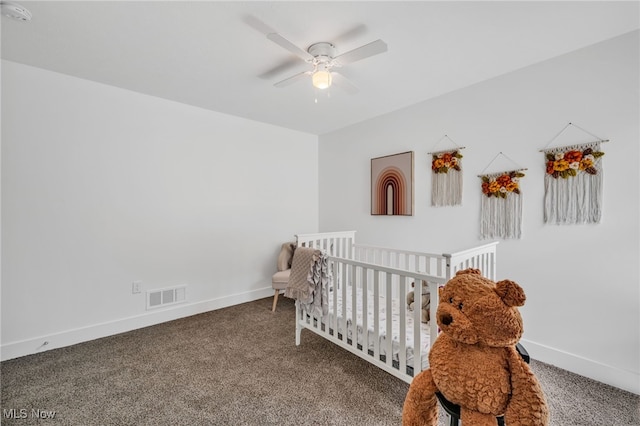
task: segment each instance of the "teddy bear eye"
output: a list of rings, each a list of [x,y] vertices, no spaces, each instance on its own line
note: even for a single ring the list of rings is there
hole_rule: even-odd
[[[453,298],[449,298],[449,302],[453,304],[454,300],[453,302]]]
[[[458,309],[461,310],[463,309],[463,304],[462,302],[458,304]]]

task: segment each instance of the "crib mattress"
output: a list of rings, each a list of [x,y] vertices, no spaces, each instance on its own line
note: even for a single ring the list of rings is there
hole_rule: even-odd
[[[334,313],[333,309],[334,303],[333,298],[337,296],[338,333],[344,335],[344,324],[342,307],[344,302],[346,315],[347,338],[353,340],[352,325],[354,316],[352,300],[352,289],[347,287],[346,302],[342,301],[342,291],[329,291],[329,314],[322,319],[325,326],[333,324]],[[400,307],[398,298],[392,298],[392,313],[390,317],[392,322],[392,358],[395,363],[399,362],[400,338]],[[405,336],[406,358],[407,367],[414,367],[414,348],[413,311],[406,310]],[[379,345],[380,355],[387,356],[386,336],[387,330],[386,300],[385,296],[379,296]],[[373,292],[368,292],[367,296],[367,349],[373,352],[375,343],[374,314],[374,297]],[[422,369],[428,368],[428,355],[430,344],[430,336],[429,323],[421,323],[421,359]],[[357,335],[357,345],[364,345],[363,327],[362,290],[358,288],[356,293],[357,303],[356,309]]]

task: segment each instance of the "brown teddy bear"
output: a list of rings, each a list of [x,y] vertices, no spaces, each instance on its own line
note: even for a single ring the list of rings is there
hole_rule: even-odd
[[[548,425],[548,410],[543,392],[535,376],[515,348],[523,332],[522,318],[517,308],[525,303],[525,294],[519,285],[509,280],[494,282],[481,276],[478,269],[468,269],[459,272],[440,289],[436,320],[442,332],[435,341],[429,355],[430,368],[423,371],[413,379],[404,402],[402,421],[403,425],[437,425],[438,410],[435,393],[439,392],[450,401],[460,406],[462,424],[470,426],[497,426],[496,416],[504,415],[505,425]]]
[[[430,318],[430,295],[427,282],[422,279],[421,310],[421,322],[428,323]],[[406,299],[409,310],[413,310],[415,306],[415,294],[413,289],[407,295]],[[414,288],[415,286],[415,282],[410,285]]]

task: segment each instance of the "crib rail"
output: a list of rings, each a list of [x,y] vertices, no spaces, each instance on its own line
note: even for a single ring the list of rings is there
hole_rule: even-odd
[[[353,258],[357,260],[410,271],[424,273],[449,280],[459,270],[470,268],[477,268],[481,270],[484,276],[493,280],[496,278],[496,247],[499,242],[492,242],[473,248],[445,254],[428,253],[395,249],[391,248],[355,244],[353,248],[354,254]]]
[[[329,269],[334,272],[332,290],[334,294],[329,303],[328,314],[321,318],[311,318],[298,303],[296,327],[296,344],[300,344],[301,331],[305,328],[314,332],[365,359],[406,382],[410,383],[414,375],[423,370],[422,359],[424,354],[421,332],[421,313],[419,308],[410,313],[405,302],[405,295],[410,289],[411,282],[419,282],[424,279],[429,285],[433,307],[437,306],[437,288],[447,280],[441,277],[332,256],[328,256]],[[407,343],[405,338],[407,331],[413,335],[413,361],[410,367],[407,362]],[[436,321],[431,321],[430,342],[434,341],[437,335]],[[406,316],[411,314],[413,321],[413,330],[407,330]],[[392,313],[398,314],[399,323],[395,330],[391,318]],[[415,286],[416,300],[420,300],[422,290],[421,286]],[[394,344],[397,344],[398,360],[393,360]],[[354,320],[357,312],[362,312],[361,321]],[[374,303],[370,309],[368,302],[369,298]],[[358,330],[359,326],[362,330],[360,340]],[[401,336],[395,341],[390,336]],[[381,336],[387,336],[382,343]],[[350,306],[351,316],[347,313]],[[343,303],[338,304],[339,298]]]
[[[447,259],[444,255],[440,254],[427,253],[395,249],[391,248],[356,244],[354,247],[354,259],[361,261],[394,268],[423,273],[440,277],[446,277]]]
[[[355,235],[356,231],[341,231],[337,232],[320,233],[306,234],[296,234],[297,247],[308,247],[317,248],[323,250],[330,255],[349,259],[353,258],[353,247],[355,243]]]
[[[447,268],[448,272],[446,278],[449,279],[459,270],[470,268],[476,268],[480,270],[484,276],[494,281],[497,281],[496,255],[498,242],[496,241],[469,249],[442,255],[447,259]]]

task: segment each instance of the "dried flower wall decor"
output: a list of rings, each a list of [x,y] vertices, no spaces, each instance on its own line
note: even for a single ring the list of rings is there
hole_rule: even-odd
[[[436,153],[432,153],[432,169],[434,173],[445,174],[451,171],[462,171],[459,160],[464,157],[457,150],[453,151],[448,151]]]
[[[605,154],[601,151],[594,151],[593,148],[581,146],[574,148],[566,148],[553,151],[546,151],[546,173],[556,178],[567,178],[577,176],[581,171],[592,175],[597,175],[598,170],[595,166],[598,158]]]
[[[545,187],[544,202],[544,222],[554,224],[576,224],[599,223],[601,219],[603,200],[603,172],[601,159],[604,155],[600,148],[600,144],[608,141],[600,139],[570,122],[562,131],[570,126],[574,126],[597,139],[595,142],[543,149],[546,170],[544,180]]]
[[[515,239],[521,238],[522,218],[522,194],[519,181],[526,175],[522,172],[528,169],[518,166],[516,162],[501,152],[499,152],[480,174],[482,195],[481,204],[480,239],[492,238]],[[499,158],[505,159],[519,168],[504,172],[490,173],[484,173]]]
[[[526,176],[521,171],[512,171],[510,172],[506,172],[496,176],[482,176],[482,193],[489,197],[493,196],[502,198],[506,198],[509,193],[520,194],[519,183],[519,178]]]
[[[480,235],[481,239],[501,238],[506,239],[517,239],[521,238],[522,210],[522,194],[520,188],[520,179],[526,175],[520,170],[510,171],[479,176],[482,180],[481,223]]]
[[[431,206],[453,206],[462,204],[462,198],[463,178],[461,160],[463,157],[460,151],[465,147],[458,147],[446,134],[438,143],[444,139],[448,139],[457,148],[442,151],[430,152],[431,158],[432,181],[431,202]]]

